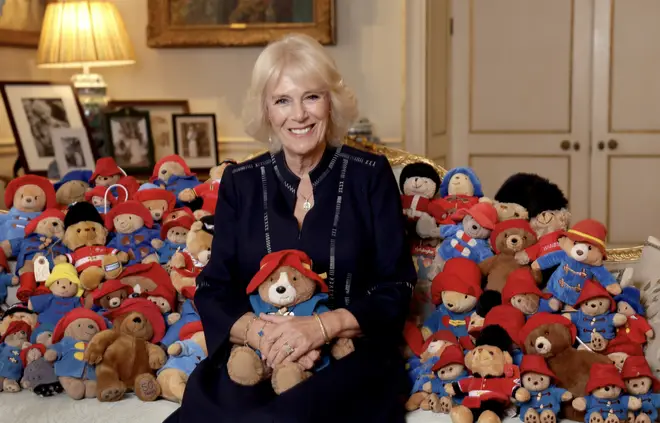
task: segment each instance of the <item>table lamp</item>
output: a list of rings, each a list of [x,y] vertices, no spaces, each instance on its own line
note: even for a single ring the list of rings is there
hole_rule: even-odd
[[[88,119],[92,119],[107,103],[107,87],[101,75],[90,73],[90,67],[122,66],[135,63],[134,50],[125,28],[122,18],[114,4],[101,0],[62,0],[49,3],[45,12],[37,55],[37,66],[41,68],[82,68],[82,73],[74,74],[71,80]]]

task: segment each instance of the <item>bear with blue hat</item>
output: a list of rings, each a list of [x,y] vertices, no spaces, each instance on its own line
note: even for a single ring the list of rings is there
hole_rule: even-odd
[[[643,305],[641,303],[641,296],[640,291],[635,287],[629,286],[623,288],[621,294],[614,297],[617,305],[617,312],[627,316],[627,321],[625,325],[617,329],[617,337],[627,338],[631,342],[642,345],[654,337],[654,331],[644,316],[645,312]]]
[[[58,204],[65,207],[77,202],[85,201],[85,193],[90,189],[90,185],[89,181],[92,175],[92,171],[80,169],[70,171],[58,182],[53,185],[56,192],[56,199]]]

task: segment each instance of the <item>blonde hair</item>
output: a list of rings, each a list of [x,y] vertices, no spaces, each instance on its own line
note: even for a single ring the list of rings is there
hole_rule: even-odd
[[[268,115],[266,94],[268,85],[271,81],[276,81],[285,73],[293,79],[312,78],[321,82],[321,89],[328,92],[330,103],[330,120],[326,139],[329,144],[337,146],[341,144],[344,136],[358,115],[357,103],[353,92],[345,85],[334,61],[323,47],[313,37],[296,33],[287,35],[267,46],[258,57],[253,69],[251,83],[243,109],[243,119],[246,133],[261,142],[270,142],[270,149],[274,152],[281,150],[281,142],[273,137]]]

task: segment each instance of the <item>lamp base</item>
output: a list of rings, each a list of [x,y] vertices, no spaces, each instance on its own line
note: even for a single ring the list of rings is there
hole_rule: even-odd
[[[90,73],[86,66],[83,72],[72,76],[71,81],[89,126],[91,137],[96,146],[97,152],[100,157],[106,156],[110,152],[106,144],[103,113],[108,103],[107,90],[107,86],[102,76],[99,74]]]

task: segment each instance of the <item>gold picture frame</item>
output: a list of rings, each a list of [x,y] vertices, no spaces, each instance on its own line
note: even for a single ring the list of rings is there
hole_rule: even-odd
[[[30,48],[37,48],[40,40],[41,27],[46,7],[50,3],[55,0],[24,0],[19,4],[19,0],[6,0],[0,2],[0,46],[5,47]]]
[[[325,45],[335,45],[335,0],[282,0],[267,2],[260,0],[197,0],[193,2],[182,0],[148,0],[147,46],[154,48],[253,46],[266,45],[271,41],[291,32],[306,33]]]

